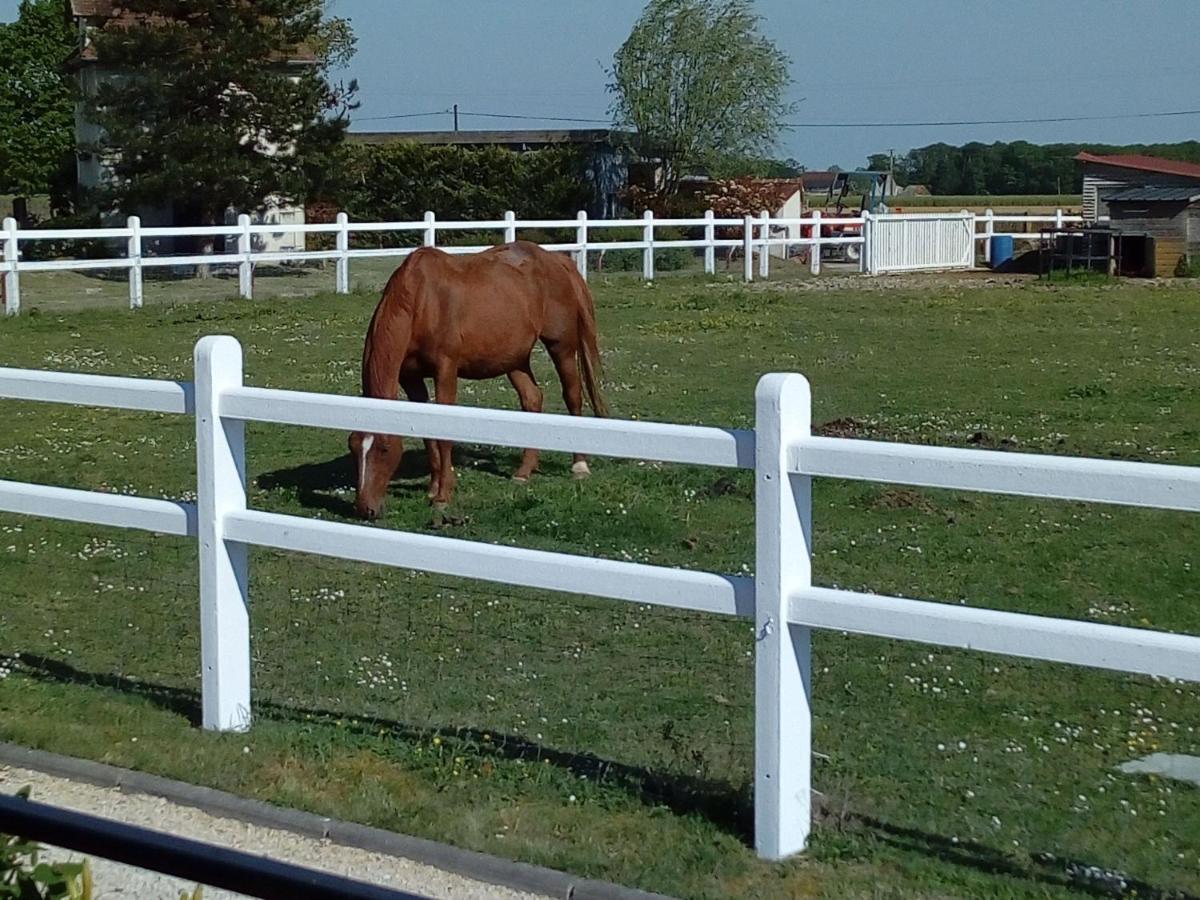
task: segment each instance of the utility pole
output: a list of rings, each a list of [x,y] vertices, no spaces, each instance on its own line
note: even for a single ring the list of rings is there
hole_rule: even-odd
[[[456,102],[453,106],[453,130],[458,133],[459,130],[458,105]]]

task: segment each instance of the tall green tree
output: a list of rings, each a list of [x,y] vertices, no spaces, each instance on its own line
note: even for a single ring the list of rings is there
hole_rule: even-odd
[[[0,25],[0,126],[0,193],[11,193],[21,197],[52,192],[74,167],[74,93],[64,65],[75,46],[64,0],[21,0],[17,21]]]
[[[249,211],[263,208],[269,196],[293,203],[320,191],[346,128],[357,85],[332,82],[330,73],[353,53],[353,36],[345,20],[324,20],[322,0],[125,0],[124,10],[133,15],[96,33],[94,44],[99,64],[120,77],[105,79],[87,105],[87,114],[103,131],[97,147],[111,174],[98,197],[102,204],[128,209],[171,202],[180,223],[202,225],[219,222],[228,207]]]
[[[662,160],[658,188],[666,195],[673,194],[686,171],[737,156],[763,156],[776,139],[782,118],[790,109],[783,96],[791,82],[788,58],[760,32],[749,0],[650,0],[625,42],[614,55],[609,90],[614,96],[611,113],[617,126],[635,130],[642,153]]]

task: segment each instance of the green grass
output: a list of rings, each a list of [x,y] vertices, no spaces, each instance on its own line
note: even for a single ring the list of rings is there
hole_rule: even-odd
[[[153,772],[544,865],[686,897],[1093,897],[1083,866],[1123,872],[1145,897],[1162,890],[1200,892],[1200,790],[1177,782],[1119,774],[1114,766],[1152,750],[1199,753],[1196,686],[827,633],[814,637],[815,781],[824,798],[810,854],[779,866],[758,862],[748,844],[753,721],[752,636],[747,623],[263,551],[251,556],[256,724],[249,735],[213,735],[195,729],[199,665],[194,546],[183,541],[7,515],[0,520],[0,738]],[[1200,465],[1200,313],[1193,290],[1132,284],[980,287],[932,278],[928,287],[808,291],[778,281],[750,286],[683,276],[648,287],[630,277],[595,281],[610,403],[619,417],[751,427],[755,380],[766,371],[803,371],[813,382],[816,421],[875,438]],[[1200,634],[1194,518],[1179,514],[823,481],[815,487],[815,573],[818,583]],[[748,474],[597,459],[591,481],[572,483],[566,455],[548,454],[529,488],[509,482],[517,451],[461,447],[457,537],[730,572],[748,572],[754,563],[752,482]],[[232,333],[244,343],[249,384],[353,394],[371,294],[150,307],[141,312],[60,310],[0,323],[0,364],[189,379],[193,344],[201,334]],[[164,416],[0,402],[0,477],[179,498],[194,489],[192,421]],[[252,506],[343,520],[352,496],[343,433],[251,425],[247,432]],[[418,453],[395,483],[384,528],[429,529]],[[513,391],[504,382],[466,385],[461,402],[515,407]],[[545,358],[535,361],[553,411],[562,408]]]

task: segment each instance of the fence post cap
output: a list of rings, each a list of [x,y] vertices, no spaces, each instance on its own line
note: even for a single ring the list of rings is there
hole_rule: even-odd
[[[338,224],[345,224],[349,222],[349,217],[347,213],[343,211],[337,213],[336,220]]]
[[[219,361],[225,364],[236,364],[240,366],[242,358],[242,346],[236,337],[229,335],[208,335],[200,338],[197,342],[194,349],[194,362],[198,365],[203,361]]]
[[[811,395],[810,383],[804,375],[797,373],[767,373],[760,378],[756,386],[755,397],[758,402],[773,400],[780,405],[808,402]]]

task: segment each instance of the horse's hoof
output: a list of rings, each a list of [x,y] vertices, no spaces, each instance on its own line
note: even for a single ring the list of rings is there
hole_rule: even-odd
[[[587,479],[590,475],[590,469],[586,461],[578,461],[573,464],[571,470],[573,479],[578,480]]]

